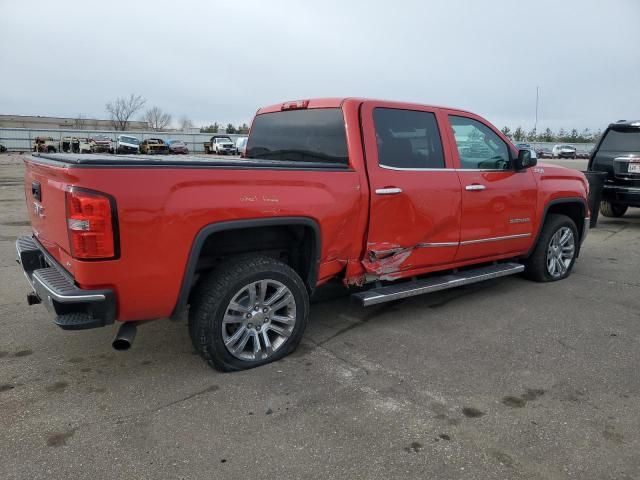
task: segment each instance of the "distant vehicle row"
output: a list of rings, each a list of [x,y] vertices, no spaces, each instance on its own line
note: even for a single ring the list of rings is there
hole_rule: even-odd
[[[551,149],[544,147],[540,147],[536,148],[527,143],[517,143],[516,146],[521,149],[527,149],[535,153],[537,158],[553,158],[588,159],[592,151],[588,150],[578,150],[575,146],[564,144],[560,144],[556,145]]]
[[[141,141],[135,137],[127,135],[119,135],[115,141],[106,136],[86,137],[64,137],[59,140],[55,140],[51,137],[36,137],[31,151],[45,153],[89,153],[146,154],[188,154],[189,150],[185,142],[178,140],[166,140],[155,138],[145,139]],[[245,152],[247,136],[237,138],[235,142],[228,136],[216,135],[203,145],[206,154],[237,155]]]

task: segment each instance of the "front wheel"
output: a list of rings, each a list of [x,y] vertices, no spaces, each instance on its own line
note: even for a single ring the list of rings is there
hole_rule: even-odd
[[[257,256],[244,256],[224,262],[205,277],[195,291],[189,314],[189,331],[195,348],[212,367],[224,371],[233,371],[253,368],[282,358],[292,352],[298,345],[306,328],[309,306],[307,289],[297,273],[285,263],[269,257]]]
[[[535,281],[542,282],[548,282],[560,280],[569,276],[575,262],[578,245],[577,227],[571,218],[560,214],[550,214],[546,220],[533,252],[525,264],[525,276]]]
[[[615,204],[608,201],[602,201],[600,205],[600,212],[603,216],[608,217],[613,217],[615,218],[622,217],[626,212],[629,206],[621,204]]]

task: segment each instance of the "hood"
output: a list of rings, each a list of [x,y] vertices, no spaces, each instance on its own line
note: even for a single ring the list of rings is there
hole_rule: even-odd
[[[543,162],[539,162],[536,166],[532,167],[532,171],[544,179],[550,179],[554,178],[559,179],[573,179],[581,181],[585,186],[589,185],[583,172],[573,169],[561,166],[559,166]]]

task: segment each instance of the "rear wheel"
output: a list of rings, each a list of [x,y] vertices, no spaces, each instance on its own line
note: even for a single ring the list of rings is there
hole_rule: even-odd
[[[608,217],[622,217],[626,212],[629,206],[622,204],[615,204],[608,201],[602,201],[600,205],[600,212],[603,216]]]
[[[564,215],[558,214],[550,214],[546,220],[535,248],[525,265],[525,276],[535,281],[542,282],[548,282],[560,280],[569,276],[575,262],[578,242],[577,228],[572,219]]]
[[[219,266],[204,279],[195,291],[189,315],[189,329],[194,348],[215,368],[224,371],[250,369],[280,359],[292,352],[298,345],[306,328],[309,305],[308,293],[298,274],[286,264],[273,258],[258,256],[244,257],[230,260]]]

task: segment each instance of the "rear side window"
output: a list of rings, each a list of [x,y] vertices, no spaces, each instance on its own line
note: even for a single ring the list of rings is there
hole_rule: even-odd
[[[290,110],[259,115],[254,119],[247,145],[246,157],[256,159],[281,160],[303,162],[324,162],[348,165],[348,158],[344,117],[341,108],[326,108],[324,109],[312,109]]]
[[[430,112],[385,108],[375,108],[373,114],[378,150],[378,161],[380,165],[395,168],[427,169],[432,168],[445,168],[443,150],[435,116]]]
[[[607,151],[634,152],[640,152],[640,129],[623,129],[625,130],[609,129],[607,132],[599,148],[601,150]]]

